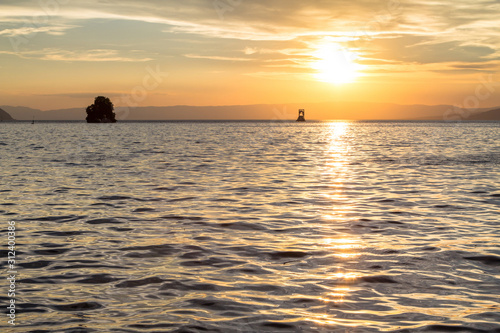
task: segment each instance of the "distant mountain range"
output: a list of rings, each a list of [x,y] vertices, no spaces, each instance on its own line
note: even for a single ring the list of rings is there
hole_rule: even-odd
[[[215,106],[178,106],[156,107],[143,107],[129,108],[119,107],[115,109],[118,120],[140,121],[155,120],[296,120],[299,107],[306,110],[306,120],[327,120],[331,119],[350,120],[500,120],[500,109],[483,108],[477,110],[473,113],[448,105],[402,105],[387,103],[346,102],[327,102],[325,103],[259,104],[255,105]],[[26,107],[0,106],[0,119],[7,120],[15,119],[24,121],[33,120],[84,121],[86,116],[85,107],[45,111]]]

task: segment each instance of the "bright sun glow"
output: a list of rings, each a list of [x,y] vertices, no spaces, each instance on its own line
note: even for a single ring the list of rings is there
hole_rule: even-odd
[[[356,53],[350,52],[347,50],[334,43],[330,43],[319,46],[317,51],[312,55],[320,60],[318,60],[311,66],[319,72],[315,74],[316,79],[325,82],[338,84],[351,83],[360,75],[360,70],[362,66],[355,62],[358,57]]]

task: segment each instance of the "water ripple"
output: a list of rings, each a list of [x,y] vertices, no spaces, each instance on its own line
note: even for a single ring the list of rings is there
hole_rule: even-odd
[[[315,123],[237,122],[120,123],[101,127],[72,123],[10,124],[2,128],[2,154],[0,215],[16,221],[18,296],[16,291],[19,319],[16,332],[399,332],[500,332],[500,262],[498,218],[500,191],[498,172],[500,132],[496,123],[346,122]],[[1,248],[0,256],[6,258],[9,250]],[[10,331],[3,320],[0,331]],[[8,230],[2,228],[0,235],[7,237]],[[1,294],[0,301],[8,302],[6,295]]]

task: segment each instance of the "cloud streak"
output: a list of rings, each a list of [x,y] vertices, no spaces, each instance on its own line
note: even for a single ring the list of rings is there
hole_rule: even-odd
[[[25,27],[6,29],[0,30],[0,36],[14,37],[19,36],[27,36],[36,34],[41,33],[46,33],[46,34],[59,36],[65,34],[67,30],[72,29],[78,26],[64,26],[58,25],[60,26],[42,26],[38,27],[34,26],[23,26]]]
[[[222,61],[250,61],[253,59],[245,58],[232,57],[214,56],[210,56],[191,54],[186,54],[185,57],[195,59],[204,59]]]
[[[35,51],[14,52],[10,51],[0,51],[0,54],[14,55],[26,59],[32,59],[48,61],[82,62],[144,62],[151,61],[153,58],[143,57],[128,57],[121,55],[118,50],[100,49],[89,50],[77,52],[78,51],[70,51],[58,49],[46,49]]]

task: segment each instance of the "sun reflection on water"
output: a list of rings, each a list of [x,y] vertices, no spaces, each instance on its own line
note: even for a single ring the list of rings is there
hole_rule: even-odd
[[[322,184],[325,188],[322,194],[323,198],[332,203],[328,208],[322,211],[322,217],[327,220],[336,221],[342,221],[351,211],[352,202],[346,195],[345,191],[346,185],[350,177],[349,162],[349,145],[347,140],[350,124],[349,122],[330,122],[326,131],[328,146],[325,151],[324,163],[321,169],[321,176]]]
[[[324,164],[321,171],[322,185],[322,198],[330,204],[321,209],[322,220],[334,230],[338,228],[339,224],[347,223],[351,220],[355,210],[355,202],[349,192],[349,187],[353,176],[350,163],[350,127],[353,125],[349,122],[330,122],[327,132],[327,138],[328,146],[325,150]],[[354,327],[358,325],[348,320],[337,318],[332,306],[337,307],[351,306],[350,296],[355,289],[354,283],[364,275],[356,270],[357,264],[363,250],[362,240],[357,236],[346,231],[339,235],[338,231],[322,239],[318,245],[324,250],[329,251],[329,256],[336,259],[336,265],[327,271],[329,290],[318,297],[325,305],[325,312],[321,314],[309,315],[307,320],[325,325],[336,325],[340,324]]]
[[[326,238],[321,241],[324,247],[332,251],[334,256],[341,258],[348,259],[352,259],[360,256],[361,254],[359,251],[362,247],[359,240],[357,239],[345,237],[346,238]]]
[[[332,288],[332,292],[330,292],[321,297],[320,300],[327,304],[330,303],[341,304],[345,302],[346,300],[345,301],[346,296],[348,296],[352,289],[346,286],[344,287],[338,287]]]
[[[347,142],[345,137],[348,131],[350,123],[348,122],[331,122],[329,128],[329,136],[330,144],[328,148],[328,153],[330,157],[329,161],[327,162],[327,166],[333,168],[339,168],[345,169],[348,156],[347,155],[348,149]],[[342,184],[339,178],[337,185]]]

